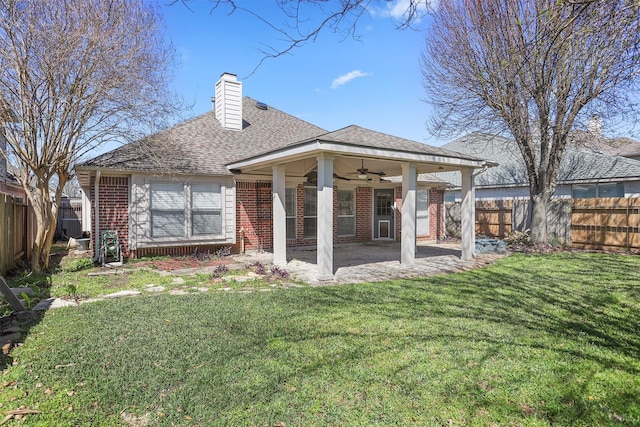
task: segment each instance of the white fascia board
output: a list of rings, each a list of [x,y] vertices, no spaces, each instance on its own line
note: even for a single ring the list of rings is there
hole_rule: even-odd
[[[227,165],[228,169],[232,170],[250,167],[257,168],[262,167],[274,162],[291,161],[300,158],[307,157],[312,154],[322,152],[328,152],[341,155],[358,156],[364,156],[391,160],[416,162],[420,163],[441,164],[463,167],[480,168],[488,162],[457,158],[411,152],[389,150],[372,147],[357,146],[330,142],[325,142],[316,140],[310,143],[268,153],[267,154]]]

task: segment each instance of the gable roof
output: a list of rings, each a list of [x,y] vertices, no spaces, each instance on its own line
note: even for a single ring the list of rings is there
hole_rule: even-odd
[[[444,145],[443,148],[473,155],[479,155],[497,162],[499,166],[485,170],[475,177],[475,185],[481,187],[503,187],[528,186],[528,178],[524,161],[516,143],[511,139],[489,134],[474,132]],[[561,162],[558,183],[640,180],[640,161],[634,160],[619,156],[615,156],[567,147]],[[461,186],[461,179],[458,173],[443,172],[437,175],[447,180],[457,187]]]
[[[305,144],[312,141],[319,140],[325,142],[333,142],[345,145],[350,145],[376,148],[393,151],[423,154],[454,158],[461,158],[471,160],[481,160],[483,157],[468,155],[402,138],[360,127],[356,125],[351,125],[344,128],[296,143],[290,144],[292,146]]]
[[[158,172],[164,168],[173,172],[187,174],[220,175],[232,175],[225,165],[249,157],[265,152],[272,151],[297,141],[328,132],[323,129],[269,106],[265,109],[257,107],[257,101],[249,97],[243,97],[243,127],[242,131],[224,129],[216,118],[214,111],[208,112],[138,141],[127,144],[79,164],[77,168],[106,168],[124,171]]]

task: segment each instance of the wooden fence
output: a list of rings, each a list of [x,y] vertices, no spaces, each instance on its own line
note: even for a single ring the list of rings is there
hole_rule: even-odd
[[[81,202],[63,200],[58,209],[56,232],[55,237],[61,239],[65,239],[69,237],[78,238],[82,237],[82,225],[81,221],[82,215],[82,206]]]
[[[32,209],[27,205],[7,194],[0,193],[0,275],[4,275],[9,270],[16,267],[16,262],[23,258],[29,259],[31,253],[31,244],[34,238],[35,228],[35,221]]]
[[[572,204],[571,224],[573,247],[589,249],[620,250],[627,250],[636,251],[640,250],[640,198],[601,198],[599,199],[573,199]]]
[[[552,202],[548,212],[548,231],[559,243],[576,248],[607,250],[627,250],[636,251],[640,250],[640,198],[604,198],[600,199],[559,199]],[[531,220],[531,213],[528,200],[502,200],[498,201],[476,201],[476,233],[482,236],[503,238],[514,230],[523,231],[530,228]],[[446,203],[446,223],[447,235],[460,236],[460,203]]]

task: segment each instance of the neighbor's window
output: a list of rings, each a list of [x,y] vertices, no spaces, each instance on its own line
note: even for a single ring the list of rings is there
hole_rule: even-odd
[[[605,183],[601,184],[577,184],[572,186],[572,198],[592,198],[615,197],[624,197],[624,184],[620,183]]]
[[[185,198],[184,185],[181,183],[153,183],[151,186],[151,233],[152,237],[185,237]]]
[[[417,190],[416,195],[416,233],[418,236],[423,235],[429,235],[429,189],[422,188]]]
[[[191,184],[191,203],[192,235],[196,236],[205,235],[222,235],[222,217],[221,188],[220,184]]]
[[[305,187],[304,192],[304,238],[317,238],[317,187]]]
[[[286,221],[286,238],[290,240],[295,240],[297,236],[296,228],[297,226],[297,217],[296,206],[297,192],[295,187],[289,187],[285,189],[285,199]]]
[[[192,236],[218,236],[223,234],[222,227],[222,201],[220,184],[198,183],[166,183],[157,182],[150,185],[151,236],[155,238],[184,238]]]
[[[355,235],[355,190],[338,190],[338,216],[337,220],[338,224],[338,236],[351,236]]]
[[[608,183],[606,184],[598,184],[598,197],[609,197],[620,198],[625,196],[624,189],[624,184],[620,183]]]

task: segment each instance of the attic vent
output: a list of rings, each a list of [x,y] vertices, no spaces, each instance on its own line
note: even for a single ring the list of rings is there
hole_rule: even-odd
[[[260,109],[261,110],[267,110],[268,108],[267,104],[263,103],[264,102],[257,101],[256,104],[256,108]]]

